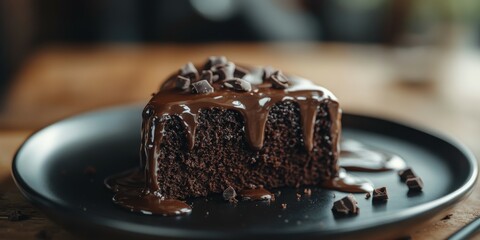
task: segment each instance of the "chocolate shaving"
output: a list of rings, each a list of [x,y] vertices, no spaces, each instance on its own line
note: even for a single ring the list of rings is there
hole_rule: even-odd
[[[190,62],[188,62],[188,63],[181,67],[179,71],[179,75],[183,76],[184,77],[188,78],[192,81],[196,80],[198,77],[198,72],[194,65]]]
[[[204,70],[200,76],[198,80],[199,81],[204,80],[208,81],[209,84],[212,84],[213,82],[213,72],[210,70]]]
[[[246,75],[250,73],[249,72],[247,69],[237,66],[236,65],[234,73],[234,77],[238,78],[242,78]]]
[[[388,200],[388,195],[386,187],[380,187],[382,188],[378,188],[373,191],[373,201],[384,201]]]
[[[273,67],[269,66],[263,68],[262,79],[265,81],[270,78],[271,75],[276,71]]]
[[[224,56],[210,56],[204,66],[204,70],[209,70],[213,67],[218,65],[222,65],[227,63],[227,58]]]
[[[416,176],[412,169],[411,168],[408,168],[398,171],[398,175],[400,176],[401,181],[405,182],[408,178],[415,178]]]
[[[230,79],[234,78],[234,74],[236,67],[234,63],[230,62],[227,63],[222,65],[218,65],[211,68],[214,72],[216,76],[218,76],[215,81],[222,80]]]
[[[332,209],[334,212],[339,213],[346,215],[353,214],[358,214],[359,210],[357,203],[358,204],[356,200],[352,194],[350,194],[345,197],[341,199],[334,202]]]
[[[207,80],[202,80],[192,83],[192,91],[195,93],[202,94],[214,92],[214,88],[211,86]]]
[[[183,90],[189,89],[191,81],[190,78],[184,77],[180,75],[178,75],[175,83],[176,83],[175,87],[178,89]]]
[[[268,81],[272,83],[272,87],[275,88],[280,89],[284,89],[288,87],[288,79],[284,74],[279,71],[276,71],[272,74],[271,74],[267,80]]]
[[[419,177],[414,177],[412,178],[408,178],[406,181],[406,183],[409,189],[409,191],[421,191],[423,188],[423,182],[421,178]]]
[[[224,81],[223,84],[226,87],[234,90],[241,91],[249,92],[252,88],[250,83],[248,81],[238,78],[232,78],[234,79],[229,79]]]

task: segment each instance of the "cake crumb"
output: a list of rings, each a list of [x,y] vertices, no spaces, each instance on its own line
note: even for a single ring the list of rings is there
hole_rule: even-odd
[[[286,209],[287,208],[287,204],[286,203],[282,203],[281,206],[282,209]]]
[[[371,196],[371,195],[368,191],[365,196],[365,199],[369,199]]]
[[[306,188],[305,190],[304,188],[304,194],[308,196],[311,196],[312,192],[310,188]]]
[[[296,198],[298,202],[301,198],[301,194],[297,193],[296,194]]]
[[[223,191],[223,196],[224,200],[229,202],[232,203],[236,203],[239,201],[236,198],[237,195],[235,189],[232,187],[230,186]]]

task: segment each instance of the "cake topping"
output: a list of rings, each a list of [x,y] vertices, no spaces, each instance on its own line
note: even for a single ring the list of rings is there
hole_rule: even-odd
[[[177,77],[176,84],[176,88],[182,90],[186,90],[190,87],[191,79],[180,75],[178,76]]]
[[[357,201],[356,200],[352,194],[350,194],[345,197],[341,199],[334,202],[332,209],[334,212],[343,214],[347,215],[352,214],[358,214],[359,210]]]
[[[209,70],[213,67],[218,65],[222,65],[227,63],[227,58],[224,56],[210,56],[205,64],[203,69],[208,70]]]
[[[274,105],[283,101],[292,101],[297,103],[300,111],[303,131],[303,142],[308,153],[314,150],[314,126],[318,114],[323,117],[329,115],[332,120],[331,133],[339,131],[337,127],[340,123],[337,117],[339,113],[339,106],[334,97],[329,91],[306,80],[298,77],[288,77],[281,72],[270,67],[263,68],[259,67],[245,68],[228,61],[224,56],[219,57],[210,57],[204,66],[201,74],[194,79],[190,78],[196,70],[191,64],[186,64],[180,71],[183,75],[173,76],[164,83],[159,91],[151,100],[157,113],[164,115],[177,115],[183,120],[187,129],[187,140],[189,149],[193,149],[195,142],[195,131],[197,123],[197,118],[202,108],[219,107],[225,109],[234,109],[243,114],[247,139],[252,149],[259,150],[263,147],[265,126],[270,110]],[[324,111],[319,111],[318,106],[321,101],[328,101],[328,113]],[[333,143],[335,152],[337,148],[337,139],[327,139]]]
[[[284,89],[288,87],[288,79],[284,74],[277,70],[266,79],[273,84],[272,85],[273,88]]]
[[[172,85],[168,83],[174,81],[175,89],[185,92],[198,93],[211,93],[217,91],[222,91],[222,88],[231,89],[236,91],[249,92],[255,89],[267,89],[271,88],[276,89],[288,89],[292,84],[290,79],[280,71],[271,67],[267,67],[259,69],[250,69],[254,71],[238,66],[234,63],[229,61],[223,56],[218,57],[212,56],[206,62],[201,73],[198,73],[197,68],[190,62],[186,64],[179,70],[179,74],[173,80],[169,79],[165,85]],[[210,88],[204,84],[201,84],[201,91],[198,85],[192,84],[204,80],[210,84]],[[192,91],[185,91],[189,90],[190,86]]]
[[[373,201],[384,201],[388,200],[388,195],[386,187],[382,187],[380,188],[376,188],[373,192]]]
[[[247,92],[251,91],[252,88],[250,83],[245,80],[238,78],[232,78],[234,79],[230,79],[226,80],[223,82],[225,87],[229,88],[234,90]]]
[[[203,94],[208,93],[214,92],[214,88],[209,84],[208,80],[202,80],[192,83],[192,91],[195,93]]]
[[[214,71],[216,76],[218,76],[218,80],[223,81],[221,80],[226,80],[231,79],[234,77],[234,73],[236,68],[235,64],[231,62],[227,62],[226,64],[218,65],[211,67],[212,71]]]
[[[190,62],[184,65],[184,66],[180,68],[179,73],[180,76],[188,78],[191,80],[194,80],[198,78],[198,72],[195,66]]]
[[[200,79],[199,77],[198,81],[205,80],[209,83],[212,84],[213,82],[213,72],[210,70],[204,70],[200,76]]]
[[[276,70],[272,67],[271,66],[267,66],[262,69],[263,70],[262,77],[263,80],[267,80]]]
[[[246,69],[239,66],[236,66],[235,69],[234,73],[234,77],[241,78],[242,78],[250,72]]]

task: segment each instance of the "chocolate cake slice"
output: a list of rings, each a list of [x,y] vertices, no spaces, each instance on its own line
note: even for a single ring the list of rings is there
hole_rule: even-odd
[[[267,189],[280,187],[323,184],[337,176],[338,169],[337,165],[341,110],[335,97],[331,92],[300,77],[284,75],[281,71],[270,68],[238,66],[224,57],[210,57],[202,67],[188,63],[166,81],[145,107],[143,114],[141,156],[141,167],[145,170],[146,191],[165,198],[176,199],[205,196],[212,193],[221,193],[229,187],[239,191],[256,186],[262,186]]]

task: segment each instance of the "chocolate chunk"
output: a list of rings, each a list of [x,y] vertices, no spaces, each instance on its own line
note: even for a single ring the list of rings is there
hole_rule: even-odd
[[[341,199],[334,202],[332,209],[334,212],[344,214],[346,215],[351,214],[358,214],[359,210],[357,201],[356,200],[352,194],[350,194],[345,197]]]
[[[202,80],[192,83],[192,91],[195,93],[203,94],[208,93],[214,92],[214,88],[211,86],[207,80]]]
[[[250,73],[249,72],[247,69],[237,66],[236,65],[234,73],[234,77],[241,78],[242,78],[246,75]]]
[[[20,221],[28,219],[28,216],[22,213],[22,212],[18,210],[14,210],[10,212],[8,216],[8,220],[11,221]]]
[[[235,66],[235,64],[231,62],[228,62],[228,63],[221,65],[219,65],[212,67],[213,72],[214,70],[215,76],[217,76],[219,77],[215,79],[215,81],[222,80],[230,79],[234,78]]]
[[[380,187],[382,188],[378,188],[373,191],[373,201],[384,201],[388,200],[388,195],[386,187]]]
[[[226,201],[233,202],[237,202],[236,197],[237,196],[236,192],[233,187],[230,186],[224,190],[223,193],[223,197]]]
[[[409,178],[415,178],[416,176],[412,169],[411,168],[408,168],[398,171],[398,175],[400,176],[401,181],[405,181]]]
[[[419,177],[415,177],[411,178],[408,178],[406,181],[406,183],[410,191],[421,191],[423,188],[423,182],[421,178]]]
[[[269,66],[263,68],[262,78],[265,82],[276,70],[273,67]]]
[[[365,199],[369,199],[371,196],[371,195],[368,191],[365,196]]]
[[[227,63],[227,58],[224,56],[210,56],[204,66],[204,70],[209,70],[213,67],[218,65],[222,65]]]
[[[189,62],[183,66],[179,71],[179,75],[183,76],[184,77],[188,78],[192,81],[196,80],[198,77],[198,72],[194,65],[190,62]]]
[[[175,84],[176,82],[176,88],[181,90],[185,90],[189,88],[190,86],[191,81],[190,78],[184,77],[180,75],[178,75]]]
[[[229,79],[224,81],[223,84],[225,87],[233,89],[239,91],[243,91],[247,92],[251,91],[251,84],[245,80],[237,78],[232,78],[234,79]]]
[[[266,80],[272,83],[272,87],[274,88],[283,89],[288,87],[288,79],[284,74],[279,71],[275,71],[274,73],[270,75],[270,77]]]
[[[200,76],[198,80],[198,81],[205,80],[210,84],[214,83],[213,82],[213,72],[210,70],[204,70]]]

